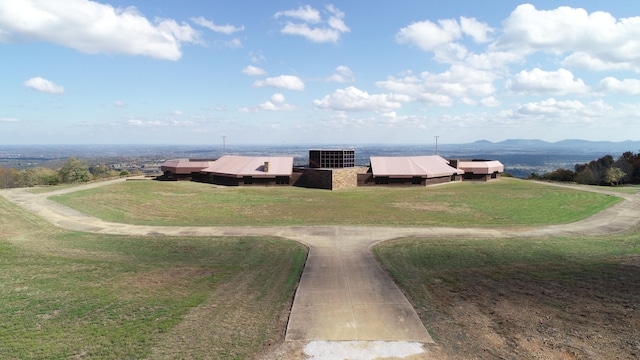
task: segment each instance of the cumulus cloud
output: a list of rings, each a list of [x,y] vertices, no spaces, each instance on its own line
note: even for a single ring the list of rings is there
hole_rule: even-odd
[[[267,72],[263,69],[255,66],[249,65],[244,68],[243,68],[241,72],[246,75],[253,76],[258,76],[267,74]]]
[[[516,93],[523,94],[546,94],[555,95],[578,94],[584,94],[591,90],[587,87],[582,79],[574,79],[573,73],[567,70],[562,68],[557,71],[549,72],[536,68],[531,71],[521,70],[512,80],[507,83],[507,88]]]
[[[344,89],[338,89],[332,95],[327,95],[322,99],[314,101],[314,105],[318,108],[322,109],[342,111],[390,111],[401,107],[400,103],[391,99],[389,95],[383,94],[370,95],[366,92],[354,87],[348,87]]]
[[[49,80],[45,79],[41,77],[34,77],[24,82],[24,86],[32,89],[37,91],[49,94],[64,94],[64,87],[56,84]]]
[[[121,101],[117,100],[119,101],[115,101],[113,104],[115,107],[122,108],[126,107],[127,105],[125,102]]]
[[[4,122],[7,123],[11,123],[20,122],[20,120],[16,118],[0,118],[0,123]]]
[[[272,87],[285,89],[302,91],[305,87],[304,83],[299,77],[291,75],[280,75],[282,76],[267,78],[263,80],[258,80],[254,82],[253,87]]]
[[[617,19],[612,15],[606,12],[598,11],[590,13],[583,9],[564,6],[551,10],[539,10],[530,4],[524,4],[517,7],[503,23],[504,27],[503,33],[496,43],[496,47],[505,48],[527,54],[541,51],[556,54],[568,54],[563,62],[564,66],[579,66],[592,70],[619,69],[623,68],[640,71],[640,66],[636,60],[640,55],[640,17],[633,17]]]
[[[606,77],[599,82],[599,88],[604,91],[613,93],[617,94],[636,95],[640,95],[640,79],[626,79],[620,80],[613,77]]]
[[[208,20],[203,17],[197,17],[195,18],[190,18],[191,21],[196,24],[209,29],[215,32],[222,33],[227,35],[244,30],[244,26],[237,27],[229,24],[223,25],[217,25],[212,21]]]
[[[494,97],[493,96],[489,96],[480,100],[480,104],[485,107],[496,107],[501,105],[501,102]]]
[[[485,97],[494,94],[496,90],[493,82],[497,76],[494,73],[476,69],[463,65],[453,65],[448,70],[441,73],[422,72],[420,76],[410,75],[401,78],[389,77],[384,81],[377,82],[376,86],[393,93],[395,97],[402,95],[406,96],[407,101],[420,101],[431,105],[450,106],[454,103],[452,98]]]
[[[239,109],[240,112],[244,112],[246,113],[250,112],[267,111],[290,111],[295,110],[294,105],[286,104],[286,100],[284,95],[280,93],[276,93],[271,96],[270,100],[253,107],[244,107]]]
[[[351,82],[355,81],[355,77],[353,73],[348,66],[338,66],[330,77],[327,78],[327,81],[333,82],[337,82],[342,83]]]
[[[313,42],[319,43],[332,42],[334,43],[338,41],[343,33],[350,32],[350,28],[344,22],[344,13],[332,5],[327,5],[325,11],[328,15],[328,19],[324,21],[319,11],[309,5],[305,5],[293,10],[280,11],[273,15],[277,19],[284,17],[290,19],[284,25],[280,32],[284,34],[301,36]]]
[[[158,18],[151,21],[144,17],[135,7],[115,8],[110,5],[87,0],[48,1],[44,0],[23,0],[21,1],[0,1],[0,41],[8,42],[15,41],[40,41],[54,43],[86,53],[96,53],[141,55],[160,59],[177,60],[182,56],[181,47],[182,43],[201,43],[200,33],[186,24],[178,24],[175,20]]]
[[[402,44],[407,43],[416,46],[425,51],[433,51],[444,46],[449,46],[456,40],[460,40],[464,34],[472,37],[474,41],[481,43],[488,42],[490,39],[489,34],[494,31],[491,27],[472,18],[461,17],[459,22],[454,19],[442,19],[435,23],[428,20],[413,23],[405,27],[400,29],[396,35],[396,41]]]

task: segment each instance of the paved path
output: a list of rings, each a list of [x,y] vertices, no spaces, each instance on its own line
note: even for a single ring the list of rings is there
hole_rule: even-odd
[[[97,183],[35,195],[21,189],[2,190],[0,194],[62,228],[80,231],[124,235],[224,236],[278,236],[298,241],[309,246],[309,254],[294,301],[286,334],[287,341],[336,340],[371,340],[433,342],[416,313],[400,290],[379,266],[368,249],[374,243],[395,238],[415,236],[440,237],[525,237],[604,234],[625,230],[640,221],[640,196],[607,191],[599,188],[571,186],[578,189],[601,192],[622,197],[624,201],[585,220],[570,224],[530,227],[496,228],[461,228],[431,227],[419,228],[326,226],[304,227],[203,227],[181,226],[142,226],[106,222],[58,204],[46,198],[51,196],[110,184],[124,180]]]

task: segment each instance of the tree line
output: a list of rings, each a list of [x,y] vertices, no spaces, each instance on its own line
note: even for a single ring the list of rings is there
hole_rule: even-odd
[[[607,185],[612,186],[624,184],[640,184],[640,152],[636,154],[630,151],[624,153],[615,160],[611,155],[606,155],[598,159],[588,163],[576,164],[573,170],[561,168],[541,175],[533,173],[528,177],[531,179],[536,179],[566,182],[575,182],[580,184],[597,185]]]
[[[89,166],[84,160],[78,159],[71,157],[58,169],[53,169],[41,167],[22,170],[17,170],[13,168],[2,168],[0,165],[0,188],[32,187],[35,186],[79,183],[102,179],[129,175],[128,170],[118,171],[114,170],[104,165]]]

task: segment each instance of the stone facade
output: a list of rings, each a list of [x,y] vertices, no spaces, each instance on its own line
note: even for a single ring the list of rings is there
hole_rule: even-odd
[[[358,174],[366,174],[369,168],[363,167],[353,167],[355,168],[332,169],[332,174],[331,189],[334,190],[357,187],[358,185]]]
[[[309,168],[301,169],[297,169],[292,178],[292,185],[297,186],[322,189],[335,190],[350,188],[358,186],[358,178],[359,174],[364,174],[368,171],[368,167],[353,167],[351,168],[315,169]]]

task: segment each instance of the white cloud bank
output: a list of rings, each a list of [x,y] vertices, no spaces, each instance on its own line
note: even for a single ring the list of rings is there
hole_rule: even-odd
[[[52,94],[56,95],[64,93],[64,87],[56,84],[49,80],[45,79],[41,77],[34,77],[24,82],[24,86],[43,93]]]
[[[181,47],[182,43],[201,43],[200,33],[186,24],[178,24],[175,20],[158,18],[150,21],[137,11],[136,7],[116,8],[110,5],[86,0],[67,0],[61,1],[39,0],[21,0],[17,1],[0,1],[0,42],[21,41],[41,41],[54,43],[86,53],[97,53],[139,55],[168,60],[177,60],[182,56]]]

